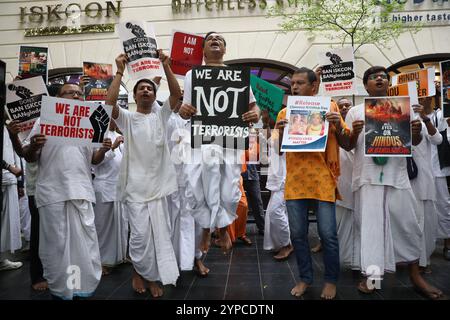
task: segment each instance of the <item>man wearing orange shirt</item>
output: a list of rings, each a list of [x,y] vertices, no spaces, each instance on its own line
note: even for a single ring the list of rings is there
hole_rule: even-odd
[[[325,152],[290,152],[286,154],[286,167],[287,171],[285,187],[285,197],[290,229],[291,239],[296,256],[300,280],[291,291],[292,296],[301,297],[313,281],[313,272],[312,263],[308,240],[308,208],[314,206],[316,212],[318,228],[323,247],[325,271],[324,279],[325,283],[321,295],[322,299],[333,299],[336,294],[336,287],[339,271],[339,249],[336,228],[335,201],[340,198],[337,189],[337,179],[339,175],[339,147],[349,150],[355,145],[357,137],[362,129],[362,125],[358,123],[353,124],[354,130],[351,134],[340,115],[339,109],[335,102],[331,102],[331,109],[326,115],[326,119],[330,124],[328,132],[328,138]],[[301,68],[294,72],[291,81],[291,91],[294,96],[313,96],[317,83],[317,76],[313,71],[307,68]],[[278,115],[277,122],[275,128],[279,130],[279,145],[281,145],[283,130],[287,122],[285,108]]]

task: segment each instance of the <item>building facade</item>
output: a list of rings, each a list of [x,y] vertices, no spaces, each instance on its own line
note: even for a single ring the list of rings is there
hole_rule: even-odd
[[[289,70],[302,66],[313,68],[317,67],[317,53],[331,47],[340,47],[339,43],[334,43],[321,34],[312,35],[302,30],[286,33],[280,33],[280,18],[267,18],[268,9],[274,5],[295,6],[295,0],[131,0],[115,1],[93,0],[61,0],[41,1],[19,0],[0,0],[0,59],[7,63],[7,81],[11,81],[18,72],[18,54],[20,45],[49,46],[49,61],[50,77],[57,77],[72,68],[81,68],[83,61],[113,63],[116,56],[122,51],[116,24],[129,19],[153,22],[159,47],[168,52],[170,48],[173,30],[202,34],[212,30],[224,34],[227,42],[226,60],[233,63],[245,63],[258,68],[258,73],[269,81],[278,82],[282,87],[289,83]],[[372,65],[391,67],[391,72],[401,72],[437,64],[438,60],[450,59],[450,2],[446,0],[392,0],[406,2],[404,12],[395,14],[395,18],[407,22],[415,19],[424,22],[423,28],[417,33],[406,32],[389,43],[387,49],[374,44],[365,45],[356,52],[356,71],[358,79],[358,97],[365,94],[361,79],[365,70]],[[124,83],[129,90],[133,86],[126,74]],[[70,34],[70,30],[80,30],[94,32]],[[167,91],[162,83],[161,92]]]

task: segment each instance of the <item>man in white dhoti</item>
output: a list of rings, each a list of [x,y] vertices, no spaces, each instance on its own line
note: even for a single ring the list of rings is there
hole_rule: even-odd
[[[226,228],[237,218],[236,211],[241,195],[239,188],[241,169],[240,160],[242,156],[241,152],[228,149],[212,145],[204,145],[193,151],[193,162],[185,166],[187,177],[186,194],[188,207],[195,220],[200,224],[203,230],[200,250],[207,252],[210,245],[210,231],[218,228],[219,238],[217,242],[225,253],[232,249],[232,243]],[[204,53],[204,61],[207,66],[225,66],[223,57],[226,52],[226,40],[216,32],[209,32],[203,41]],[[189,119],[198,112],[192,105],[192,74],[190,70],[186,75],[184,83],[184,92],[183,103],[179,112],[182,118]],[[257,123],[259,119],[260,112],[253,94],[250,89],[249,109],[242,117],[243,121]]]
[[[274,259],[279,261],[284,260],[293,252],[293,247],[291,243],[290,236],[288,216],[286,208],[286,203],[284,197],[284,191],[286,176],[286,159],[285,154],[279,155],[278,150],[273,144],[279,142],[269,138],[268,142],[269,152],[269,164],[266,188],[271,191],[270,199],[265,213],[264,234],[264,239],[263,246],[264,250],[271,250],[276,252]],[[267,117],[263,116],[264,126],[269,132],[270,128]]]
[[[92,184],[91,165],[100,163],[111,146],[111,140],[105,139],[102,148],[95,152],[92,147],[81,147],[68,145],[50,146],[45,144],[47,138],[40,133],[39,119],[30,133],[30,144],[24,146],[25,159],[30,162],[38,162],[38,171],[35,194],[36,205],[39,211],[40,223],[39,253],[50,292],[55,299],[68,299],[89,297],[93,294],[101,278],[101,264],[96,229],[95,231],[93,204],[96,200]],[[83,93],[80,87],[75,84],[68,83],[59,88],[58,97],[77,100],[83,100]]]
[[[396,264],[402,263],[408,265],[411,282],[429,298],[436,299],[442,295],[441,291],[428,284],[422,277],[419,271],[419,261],[421,250],[422,233],[417,217],[417,203],[411,188],[407,172],[406,159],[401,157],[381,158],[364,157],[364,136],[360,134],[355,149],[352,183],[352,189],[355,198],[354,221],[354,233],[355,247],[353,265],[370,278],[359,283],[358,288],[361,292],[372,293],[376,288],[372,283],[373,279],[378,282],[385,272],[395,272]],[[387,71],[384,67],[373,66],[364,73],[363,82],[369,95],[375,97],[386,96],[389,83]],[[364,124],[364,104],[351,108],[347,115],[346,123],[351,126]],[[412,145],[420,144],[421,136],[421,125],[419,120],[413,120],[411,124],[412,130]]]
[[[25,179],[27,173],[26,166],[26,161],[22,161],[19,157],[19,162],[22,169],[23,174],[18,178],[18,182],[17,187],[18,187],[19,205],[20,216],[21,226],[21,230],[24,242],[25,242],[22,247],[22,251],[28,251],[30,247],[31,227],[31,216],[28,203],[28,197],[26,193],[25,186]]]
[[[427,273],[431,272],[430,265],[430,258],[435,248],[438,224],[437,219],[437,212],[435,204],[436,200],[436,191],[432,169],[432,148],[442,143],[442,135],[434,126],[428,114],[432,113],[431,97],[426,97],[419,100],[422,105],[414,105],[413,107],[416,117],[422,119],[422,141],[417,146],[413,146],[413,159],[418,169],[417,177],[410,180],[412,188],[418,203],[419,224],[423,232],[421,254],[419,262],[420,267]]]
[[[435,111],[429,110],[428,116],[438,131],[442,134],[443,142],[438,146],[431,146],[431,155],[432,171],[435,178],[436,198],[436,205],[438,221],[437,239],[444,239],[444,244],[443,255],[446,260],[450,260],[450,194],[448,189],[447,178],[450,174],[450,166],[448,160],[450,153],[450,146],[448,143],[450,140],[450,118],[444,118],[442,109],[438,108]],[[437,107],[440,103],[440,87],[436,86],[437,95],[435,101]]]
[[[119,179],[119,196],[126,212],[130,227],[129,253],[134,267],[132,285],[136,292],[145,293],[147,281],[152,297],[161,297],[164,291],[158,282],[175,285],[179,274],[177,263],[170,236],[170,220],[166,197],[178,190],[175,170],[171,161],[166,139],[167,122],[178,102],[181,97],[181,90],[169,64],[169,58],[159,50],[160,58],[167,78],[170,95],[161,108],[155,112],[151,112],[156,105],[156,85],[151,79],[140,79],[134,87],[133,92],[137,107],[137,112],[131,112],[116,106],[121,80],[127,61],[127,57],[124,53],[116,57],[117,73],[108,91],[107,103],[114,106],[112,116],[124,136],[124,150]]]
[[[4,164],[2,170],[2,188],[3,198],[0,225],[1,229],[0,234],[1,237],[0,242],[0,270],[8,270],[20,268],[23,264],[20,262],[13,262],[5,258],[1,257],[2,254],[8,251],[12,253],[22,247],[20,217],[17,184],[17,175],[21,174],[19,158],[15,154],[7,128],[5,125],[3,135],[3,162]]]
[[[103,275],[109,274],[111,268],[121,263],[126,259],[127,245],[126,238],[122,237],[127,231],[127,224],[123,218],[122,204],[118,199],[116,190],[118,181],[120,164],[122,160],[123,140],[123,136],[116,132],[117,126],[112,119],[106,137],[111,139],[114,142],[110,151],[106,152],[104,160],[99,164],[93,167],[95,177],[93,182],[96,199],[96,203],[94,207],[95,219],[95,226],[97,231]]]
[[[340,264],[345,267],[350,267],[351,265],[353,249],[353,232],[352,228],[353,222],[353,212],[354,204],[353,193],[351,189],[352,176],[354,152],[340,148],[339,157],[340,155],[340,175],[338,181],[338,189],[340,192],[342,200],[336,200],[336,226],[339,248]],[[337,103],[341,115],[345,122],[346,115],[352,106],[351,101],[346,98],[342,98],[337,101]]]
[[[168,196],[169,213],[171,224],[171,237],[179,268],[183,271],[194,270],[197,275],[203,277],[208,276],[209,270],[203,263],[202,258],[203,254],[200,249],[200,245],[202,229],[193,217],[186,207],[185,189],[187,176],[184,173],[184,167],[185,163],[189,163],[191,150],[190,143],[190,133],[189,122],[181,118],[178,112],[183,100],[180,100],[169,119],[167,127],[167,136],[170,155],[175,168],[177,177],[178,191],[175,192]]]
[[[39,257],[39,213],[35,203],[35,198],[34,198],[37,175],[37,163],[27,163],[24,161],[26,167],[25,182],[25,187],[31,219],[30,236],[30,251],[29,255],[30,263],[30,276],[32,288],[38,291],[42,291],[48,289],[48,285],[43,276],[43,269],[41,261]],[[8,124],[8,129],[15,152],[22,157],[24,156],[24,152],[22,144],[18,136],[21,127],[17,121],[13,121]],[[29,144],[28,140],[25,144]]]

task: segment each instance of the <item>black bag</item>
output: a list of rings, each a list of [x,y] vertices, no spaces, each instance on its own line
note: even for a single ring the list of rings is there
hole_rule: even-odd
[[[446,167],[450,167],[450,144],[447,138],[447,131],[448,129],[443,130],[445,131],[440,131],[441,134],[443,139],[441,144],[437,146],[438,155],[440,167],[440,169],[442,169]],[[435,114],[435,124],[436,128],[438,128],[437,117],[436,112]]]
[[[418,173],[418,168],[413,158],[414,157],[408,157],[406,158],[407,162],[407,169],[409,180],[415,179],[417,177]]]

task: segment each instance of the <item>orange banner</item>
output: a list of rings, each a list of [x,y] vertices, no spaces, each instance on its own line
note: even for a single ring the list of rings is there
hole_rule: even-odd
[[[403,73],[393,76],[392,81],[392,86],[400,85],[405,84],[405,85],[409,82],[416,82],[417,88],[417,94],[419,98],[422,97],[433,96],[436,94],[435,91],[434,79],[435,75],[434,68],[429,68],[425,69],[421,69],[413,72]]]

